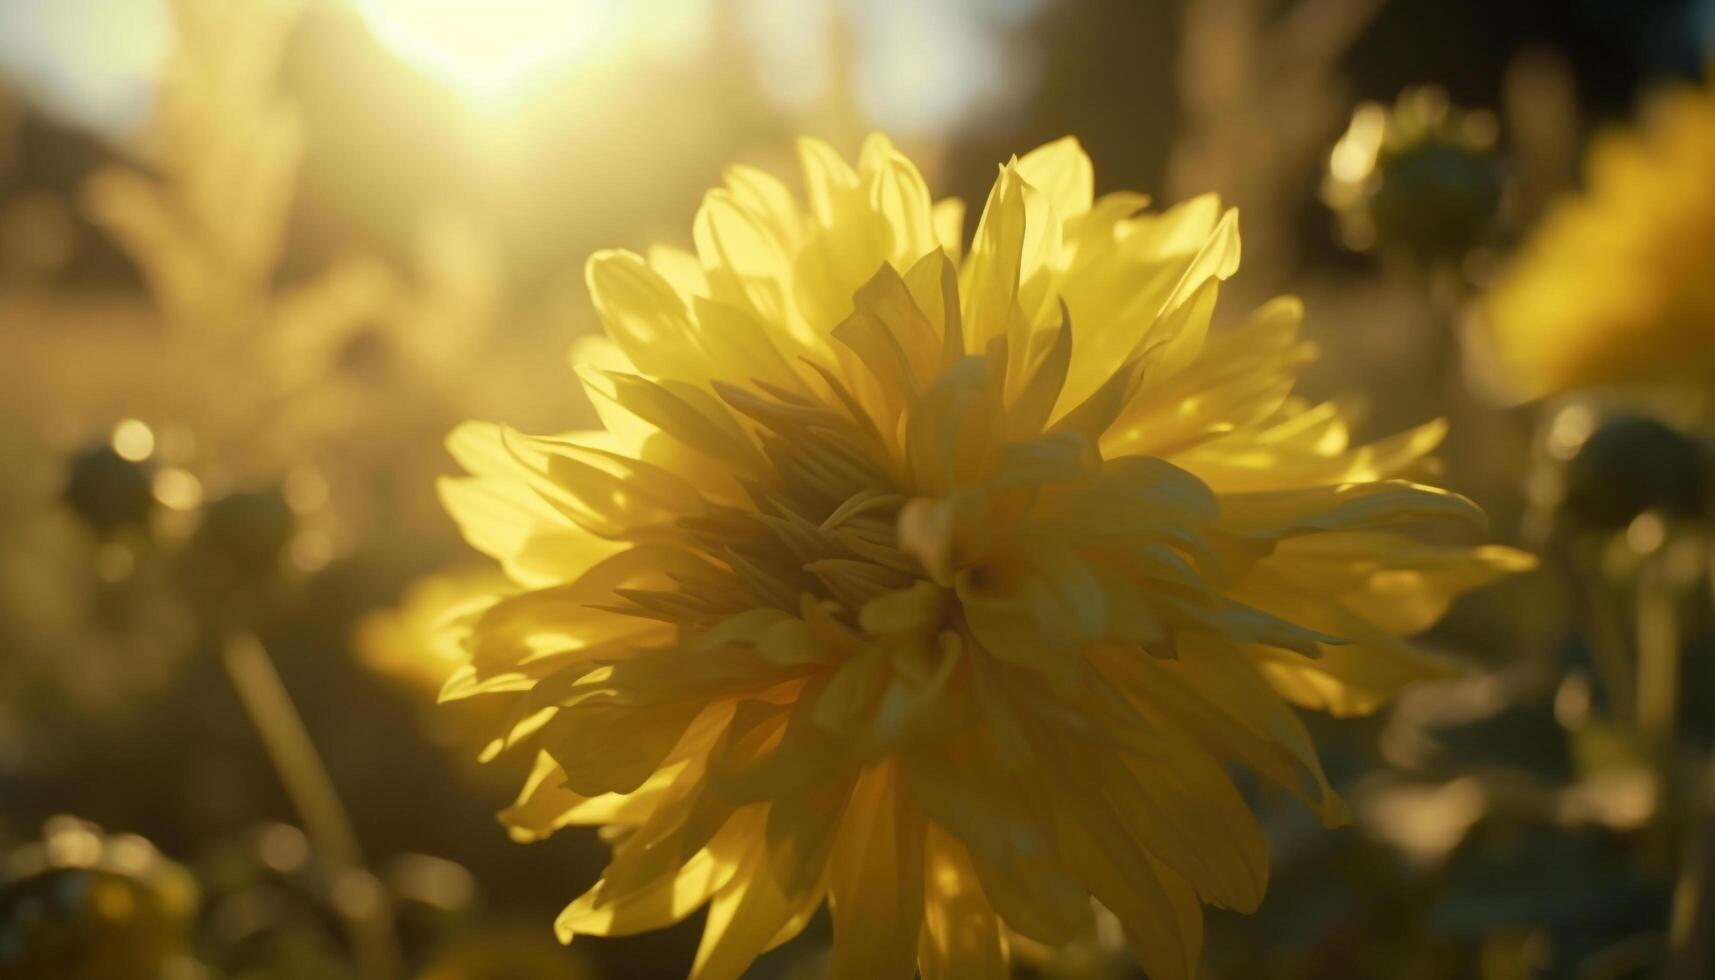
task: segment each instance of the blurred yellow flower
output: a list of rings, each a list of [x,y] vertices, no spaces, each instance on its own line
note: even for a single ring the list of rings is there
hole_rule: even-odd
[[[1610,134],[1594,146],[1587,160],[1587,190],[1553,210],[1486,298],[1498,359],[1525,396],[1532,397],[1585,386],[1616,383],[1677,384],[1707,388],[1715,374],[1715,184],[1715,90],[1676,90],[1657,99],[1639,131]]]
[[[1156,214],[1131,192],[1093,199],[1091,161],[1070,137],[1003,166],[962,261],[962,204],[932,201],[918,169],[883,137],[869,138],[855,169],[823,143],[801,143],[807,208],[771,175],[734,166],[694,220],[695,251],[599,252],[586,276],[608,336],[583,350],[579,371],[606,428],[542,439],[471,423],[449,445],[471,476],[445,481],[442,495],[473,545],[499,560],[519,587],[470,623],[469,663],[443,693],[511,698],[515,724],[497,744],[540,749],[534,775],[505,818],[521,841],[576,823],[621,830],[604,877],[558,919],[560,938],[653,930],[710,906],[693,976],[734,979],[762,952],[792,937],[827,898],[834,923],[831,977],[1002,977],[1008,931],[1058,946],[1090,928],[1093,897],[1115,914],[1155,980],[1194,976],[1202,938],[1202,902],[1248,911],[1261,901],[1268,868],[1263,835],[1226,771],[1235,762],[1303,797],[1330,825],[1346,818],[1292,705],[1351,715],[1372,711],[1410,681],[1450,670],[1398,638],[1432,624],[1455,594],[1530,564],[1513,550],[1428,545],[1411,534],[1425,520],[1481,521],[1468,500],[1407,481],[1443,435],[1439,422],[1354,448],[1338,408],[1289,394],[1311,350],[1297,339],[1300,305],[1279,299],[1226,334],[1207,335],[1218,284],[1238,268],[1237,217],[1206,196]]]

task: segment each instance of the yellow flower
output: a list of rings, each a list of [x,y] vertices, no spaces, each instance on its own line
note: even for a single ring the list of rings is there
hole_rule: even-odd
[[[1715,373],[1715,194],[1715,88],[1677,90],[1660,97],[1641,131],[1610,134],[1594,146],[1587,160],[1587,190],[1554,209],[1487,296],[1486,307],[1499,360],[1526,396],[1538,396],[1585,386],[1616,383],[1683,384],[1708,390]]]
[[[1337,408],[1292,398],[1293,376],[1307,358],[1295,300],[1274,301],[1228,334],[1205,336],[1219,283],[1238,267],[1237,218],[1206,197],[1154,215],[1135,193],[1092,198],[1092,165],[1075,140],[1063,138],[1003,167],[962,262],[958,202],[933,204],[920,172],[883,137],[869,138],[855,170],[823,143],[801,143],[807,208],[772,176],[735,166],[694,221],[695,252],[597,253],[587,279],[611,342],[588,351],[581,372],[606,428],[545,439],[469,424],[449,444],[472,477],[446,481],[443,496],[473,544],[501,561],[523,592],[499,601],[471,624],[469,667],[447,685],[448,698],[490,692],[515,701],[507,743],[539,749],[538,766],[506,820],[522,841],[574,824],[608,825],[616,850],[600,882],[559,917],[560,937],[652,930],[710,906],[693,976],[730,979],[830,902],[835,978],[1004,976],[1007,929],[1054,946],[1089,927],[1094,897],[1122,921],[1139,958],[1156,980],[1193,976],[1202,938],[1202,902],[1248,911],[1261,900],[1268,871],[1264,840],[1226,768],[1236,762],[1301,796],[1331,824],[1346,816],[1291,705],[1359,715],[1446,665],[1396,638],[1433,623],[1455,594],[1529,563],[1514,551],[1422,544],[1410,531],[1425,519],[1481,520],[1464,498],[1401,480],[1442,437],[1439,422],[1355,449]]]

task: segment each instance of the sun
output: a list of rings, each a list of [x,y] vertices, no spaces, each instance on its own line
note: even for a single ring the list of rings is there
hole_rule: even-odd
[[[550,65],[563,66],[587,60],[613,44],[622,35],[630,7],[624,0],[351,0],[378,40],[401,58],[467,94],[485,96],[510,89],[526,77]]]

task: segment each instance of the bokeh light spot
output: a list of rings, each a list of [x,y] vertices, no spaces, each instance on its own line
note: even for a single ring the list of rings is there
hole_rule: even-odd
[[[153,454],[155,447],[155,436],[149,426],[141,421],[133,418],[123,420],[116,425],[112,434],[111,443],[114,450],[120,457],[132,462],[140,462],[146,460]]]
[[[177,468],[167,468],[157,473],[153,485],[154,495],[161,504],[173,510],[186,511],[193,510],[201,504],[203,497],[202,485],[194,475],[185,470]]]

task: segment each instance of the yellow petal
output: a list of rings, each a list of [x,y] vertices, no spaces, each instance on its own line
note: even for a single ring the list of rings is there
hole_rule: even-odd
[[[539,752],[536,764],[514,804],[499,814],[513,840],[523,842],[540,840],[567,826],[616,824],[627,825],[641,823],[665,797],[668,790],[682,770],[683,764],[666,766],[655,773],[634,793],[585,797],[566,788],[564,774],[548,752]]]
[[[1047,196],[1060,220],[1067,221],[1079,216],[1090,209],[1093,199],[1093,166],[1088,155],[1074,136],[1066,136],[1036,148],[1023,156],[1018,163],[1019,171],[1029,183]]]
[[[586,282],[595,306],[611,338],[639,370],[650,375],[694,380],[707,375],[699,361],[695,331],[684,298],[641,257],[627,251],[605,250],[594,253],[586,265]]]
[[[1133,951],[1152,980],[1195,980],[1202,943],[1202,908],[1192,887],[1182,877],[1128,843],[1115,815],[1100,806],[1073,812],[1060,806],[1060,846],[1070,867],[1085,881],[1094,896],[1113,912],[1124,927]]]
[[[966,352],[959,293],[956,252],[938,251],[925,256],[909,268],[904,277],[918,308],[928,319],[935,335],[942,339],[938,368],[942,371],[949,369]]]
[[[570,943],[576,935],[623,936],[659,929],[684,919],[708,901],[710,897],[731,882],[734,870],[730,863],[721,861],[705,849],[689,858],[676,874],[665,877],[645,888],[620,894],[604,893],[599,883],[564,909],[556,920],[554,928],[561,942]]]
[[[913,803],[921,807],[927,817],[964,845],[985,897],[1010,929],[1048,945],[1064,945],[1093,926],[1086,889],[1065,867],[1053,842],[1054,829],[1034,808],[1041,798],[1021,782],[1018,771],[1004,769],[998,760],[990,761],[991,748],[986,745],[942,759],[922,752],[907,757],[904,770]]]
[[[834,935],[829,980],[910,980],[915,974],[919,936],[924,920],[924,826],[921,816],[899,790],[892,765],[880,765],[867,770],[859,780],[833,856],[830,878],[830,896]]]
[[[730,890],[736,876],[743,872],[742,857],[750,852],[761,828],[759,812],[742,812],[724,825],[706,847],[699,848],[688,858],[671,866],[668,873],[649,877],[627,887],[617,887],[610,870],[603,879],[564,910],[556,922],[556,932],[562,942],[570,942],[579,934],[616,936],[629,935],[664,927],[684,919],[715,895]]]
[[[803,236],[801,212],[785,184],[774,176],[756,168],[742,165],[728,167],[723,176],[725,184],[736,200],[763,224],[774,239],[787,248],[794,246]]]
[[[963,252],[964,224],[966,209],[965,202],[959,198],[946,198],[933,203],[931,211],[931,218],[937,243],[954,261],[958,261]]]
[[[819,140],[804,138],[798,141],[799,155],[811,211],[818,222],[826,227],[848,211],[860,185],[858,176],[833,147]]]
[[[688,980],[738,980],[756,958],[772,946],[776,938],[808,909],[820,903],[822,896],[820,890],[811,890],[795,900],[788,897],[779,886],[777,877],[767,865],[766,849],[759,838],[751,848],[751,852],[732,880],[714,896],[690,975]]]
[[[1314,662],[1265,648],[1250,651],[1268,682],[1280,695],[1301,708],[1323,711],[1342,718],[1367,716],[1388,703],[1411,684],[1460,677],[1470,669],[1454,661],[1427,653],[1396,637],[1377,631],[1366,633],[1360,625],[1348,627],[1351,644],[1330,649]]]
[[[437,483],[441,499],[468,542],[479,551],[500,561],[508,576],[521,585],[538,586],[573,578],[616,550],[616,546],[584,532],[564,518],[538,494],[531,490],[518,457],[506,447],[502,428],[490,424],[466,423],[448,437],[449,452],[475,476],[468,478],[444,478]]]
[[[984,349],[993,338],[1006,337],[1014,346],[1014,356],[1021,359],[1027,346],[1027,331],[1044,304],[1053,302],[1039,274],[1048,268],[1059,247],[1060,226],[1049,210],[1046,199],[1023,179],[1014,163],[1004,168],[992,188],[960,279],[967,349]]]
[[[1350,531],[1430,520],[1456,520],[1482,528],[1487,522],[1482,512],[1471,500],[1446,490],[1399,481],[1386,481],[1315,487],[1309,489],[1222,495],[1221,525],[1242,535],[1274,538],[1325,531]]]
[[[1330,786],[1313,743],[1301,722],[1271,689],[1253,664],[1219,640],[1194,635],[1181,638],[1182,654],[1168,663],[1127,651],[1097,658],[1102,670],[1145,711],[1182,730],[1186,736],[1227,757],[1242,762],[1299,797],[1316,810],[1329,827],[1347,822],[1350,811]]]
[[[1280,297],[1258,308],[1237,328],[1210,335],[1196,361],[1170,379],[1150,372],[1114,427],[1103,438],[1103,449],[1110,454],[1138,453],[1172,458],[1228,433],[1239,433],[1247,443],[1253,430],[1280,409],[1295,384],[1297,369],[1315,353],[1311,346],[1297,341],[1303,305],[1292,297]]]
[[[854,777],[834,777],[807,791],[780,795],[769,804],[765,838],[771,871],[778,876],[777,883],[787,896],[798,896],[820,884],[828,874],[830,855],[834,855],[842,820],[853,798]]]
[[[765,322],[787,323],[793,315],[787,304],[792,294],[792,268],[786,244],[778,239],[766,219],[729,191],[718,188],[707,193],[693,225],[693,236],[698,254],[703,263],[714,299],[750,308]]]
[[[931,383],[941,361],[942,337],[915,300],[905,282],[891,265],[884,265],[853,297],[853,312],[833,330],[833,337],[855,356],[861,370],[873,384],[860,389],[862,399],[872,404],[871,415],[883,436],[894,433],[907,403],[919,390]]]
[[[1007,980],[1011,975],[1004,930],[984,895],[962,844],[930,824],[925,839],[925,897],[924,920],[917,961],[923,980]]]
[[[682,300],[688,303],[694,297],[708,294],[708,281],[700,261],[695,254],[683,249],[659,244],[650,246],[646,252],[647,264],[678,293]]]
[[[938,246],[932,215],[929,189],[917,167],[882,134],[873,134],[865,141],[860,158],[860,169],[867,187],[870,208],[876,220],[887,229],[887,255],[902,268],[907,267]]]
[[[632,708],[597,696],[560,709],[542,730],[543,744],[566,775],[567,787],[585,797],[635,792],[658,770],[701,710],[703,705],[678,703]]]
[[[1155,858],[1187,879],[1205,902],[1245,913],[1254,911],[1261,902],[1268,880],[1268,854],[1261,828],[1221,765],[1196,744],[1157,731],[1159,751],[1127,760],[1124,771],[1109,777],[1107,794],[1123,827]]]
[[[735,470],[758,474],[766,470],[766,463],[758,449],[727,407],[708,390],[669,379],[657,382],[633,374],[610,372],[608,376],[613,385],[613,398],[618,404],[680,442],[686,448]]]

